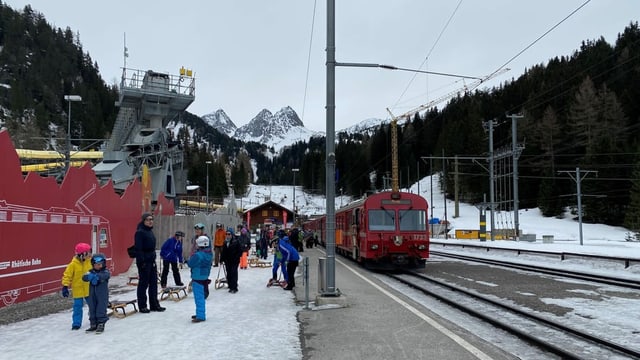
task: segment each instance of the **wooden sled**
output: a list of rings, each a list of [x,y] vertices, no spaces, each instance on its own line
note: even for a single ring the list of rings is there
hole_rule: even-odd
[[[271,262],[270,262],[263,260],[258,259],[260,258],[255,257],[249,259],[249,266],[252,267],[272,267]]]
[[[281,287],[283,288],[287,286],[287,281],[285,280],[277,280],[269,279],[269,280],[266,286],[269,287],[276,286]]]
[[[118,318],[123,318],[134,313],[138,312],[137,306],[136,304],[137,300],[121,301],[119,300],[109,301],[108,307],[112,310],[113,315]],[[133,310],[127,311],[128,305],[132,305]]]
[[[215,289],[218,290],[223,288],[226,286],[228,286],[226,278],[220,278],[215,280],[214,285]]]
[[[160,300],[171,299],[175,301],[179,301],[187,297],[187,287],[185,286],[174,286],[172,287],[167,287],[161,290],[160,295]]]
[[[139,277],[137,276],[129,276],[128,279],[127,285],[137,286],[138,284]]]

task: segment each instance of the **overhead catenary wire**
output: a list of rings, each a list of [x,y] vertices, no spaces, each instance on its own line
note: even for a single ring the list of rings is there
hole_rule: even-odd
[[[302,106],[301,119],[304,123],[304,118],[306,105],[306,101],[309,81],[310,65],[313,40],[314,29],[315,25],[315,16],[316,12],[317,0],[314,0],[313,12],[312,16],[309,46],[307,64],[304,91],[303,102]]]

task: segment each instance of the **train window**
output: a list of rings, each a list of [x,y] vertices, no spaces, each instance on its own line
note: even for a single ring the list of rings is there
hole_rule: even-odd
[[[391,210],[369,210],[368,215],[369,230],[378,231],[395,231],[395,212]]]
[[[426,221],[426,211],[422,210],[400,210],[399,215],[400,231],[425,231],[427,226]]]

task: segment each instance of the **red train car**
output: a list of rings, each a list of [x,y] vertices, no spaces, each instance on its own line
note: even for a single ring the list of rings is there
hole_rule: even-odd
[[[410,193],[389,191],[372,194],[365,198],[352,203],[336,211],[335,239],[337,253],[350,257],[368,268],[385,270],[396,269],[424,268],[429,252],[428,203],[422,196]],[[324,216],[309,221],[305,225],[306,230],[318,231],[320,242],[325,245],[326,218]]]

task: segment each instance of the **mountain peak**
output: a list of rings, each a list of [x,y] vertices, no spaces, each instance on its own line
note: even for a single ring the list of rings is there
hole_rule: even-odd
[[[237,129],[237,127],[231,120],[226,113],[221,109],[219,109],[214,112],[202,116],[202,118],[206,124],[229,136],[233,135]]]

